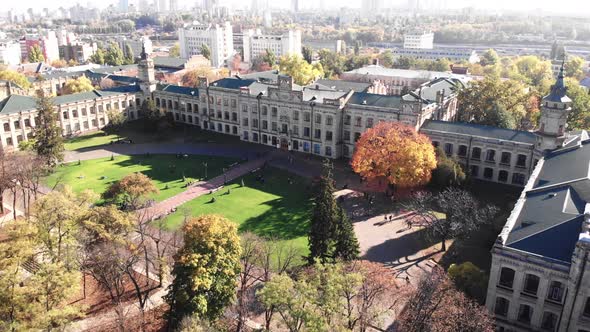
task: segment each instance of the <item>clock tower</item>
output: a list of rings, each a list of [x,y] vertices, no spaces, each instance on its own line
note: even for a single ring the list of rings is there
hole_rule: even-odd
[[[152,92],[156,90],[155,70],[153,61],[146,52],[145,48],[145,44],[142,43],[142,47],[141,58],[138,65],[138,69],[139,83],[141,89],[146,99],[150,97]]]
[[[537,135],[537,150],[543,151],[556,149],[562,146],[566,138],[566,125],[568,115],[571,111],[572,100],[567,95],[567,88],[565,84],[563,69],[563,62],[556,82],[551,88],[551,93],[543,98],[541,104],[541,113],[538,130],[535,132]]]

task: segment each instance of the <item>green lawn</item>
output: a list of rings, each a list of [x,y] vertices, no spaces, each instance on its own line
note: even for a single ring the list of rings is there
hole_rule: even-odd
[[[46,186],[53,187],[56,183],[69,185],[75,191],[81,191],[88,188],[99,194],[103,192],[109,184],[131,173],[140,172],[150,177],[160,192],[153,197],[156,201],[160,201],[183,191],[185,183],[182,179],[183,175],[189,180],[201,180],[205,175],[205,169],[202,163],[207,162],[207,177],[211,178],[222,174],[222,169],[238,161],[234,158],[215,157],[207,156],[191,155],[186,158],[177,159],[175,155],[140,155],[136,156],[117,156],[111,161],[111,157],[84,161],[79,166],[77,161],[59,166],[56,171],[45,180]],[[168,189],[164,188],[168,185]]]
[[[212,194],[202,196],[183,205],[175,212],[162,221],[167,228],[172,229],[180,227],[186,215],[198,216],[205,214],[220,214],[238,224],[240,232],[250,231],[262,236],[273,237],[290,242],[301,251],[302,255],[307,255],[307,236],[311,207],[311,199],[310,184],[305,179],[294,176],[284,171],[272,168],[268,168],[259,174],[264,174],[265,183],[263,184],[256,180],[256,174],[250,174],[234,181],[224,188]],[[239,187],[242,179],[246,187]],[[289,176],[293,181],[292,185],[288,183]],[[216,201],[211,203],[211,197],[215,197]],[[230,193],[226,194],[229,187]]]
[[[123,138],[125,138],[116,134],[109,134],[102,131],[97,131],[84,135],[77,136],[66,140],[64,145],[66,150],[76,150],[84,148],[92,147],[109,144],[113,141]]]

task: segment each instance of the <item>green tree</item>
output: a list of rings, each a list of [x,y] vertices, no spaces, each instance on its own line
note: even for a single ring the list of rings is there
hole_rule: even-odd
[[[107,111],[108,121],[108,125],[116,131],[118,131],[124,123],[125,123],[126,119],[125,115],[120,111],[116,110],[109,110]]]
[[[165,118],[165,114],[163,111],[156,107],[155,103],[152,99],[148,99],[143,101],[140,111],[143,117],[147,119],[149,125],[147,129],[152,131],[156,131],[160,122]]]
[[[395,60],[394,68],[405,69],[409,69],[414,67],[417,61],[412,58],[403,56],[399,56],[401,57],[398,57],[396,61]]]
[[[484,125],[493,126],[501,128],[512,129],[516,129],[516,122],[512,114],[506,110],[504,106],[498,103],[494,103],[485,113],[483,119],[479,123]]]
[[[101,48],[99,47],[94,54],[93,53],[89,59],[90,62],[97,64],[103,65],[106,63],[105,56],[105,51]]]
[[[565,76],[568,77],[572,77],[578,79],[578,80],[583,78],[584,76],[584,69],[585,61],[582,57],[570,57],[568,61],[565,64]]]
[[[379,57],[378,57],[380,65],[387,68],[391,68],[394,66],[395,60],[393,54],[390,50],[387,50],[380,54],[379,53]]]
[[[279,71],[284,74],[291,76],[296,84],[303,85],[309,84],[319,78],[323,77],[324,73],[321,64],[317,63],[312,65],[306,62],[301,56],[295,55],[285,55],[280,58],[279,67]]]
[[[111,43],[111,44],[105,55],[105,63],[112,66],[118,66],[124,64],[125,60],[123,52],[119,46],[119,45],[115,43]]]
[[[305,61],[311,64],[313,59],[313,51],[311,47],[307,46],[303,46],[302,49],[302,55]]]
[[[129,43],[126,43],[125,46],[125,51],[124,64],[130,65],[135,63],[135,58],[134,53]]]
[[[29,50],[28,60],[32,63],[39,62],[45,62],[45,58],[41,49],[39,45],[35,44],[36,45],[31,46]]]
[[[438,147],[436,151],[437,159],[437,168],[432,171],[432,177],[431,184],[438,188],[444,188],[449,186],[453,186],[460,185],[466,180],[466,176],[460,164],[453,158],[449,158],[441,147]]]
[[[344,71],[344,66],[345,58],[341,55],[335,52],[330,51],[326,49],[323,49],[318,52],[319,61],[323,68],[325,73],[325,77],[330,78],[337,77],[341,75]]]
[[[508,77],[518,80],[524,83],[532,85],[536,87],[541,85],[544,80],[548,80],[553,78],[550,61],[544,61],[536,56],[520,56],[514,61],[512,65],[508,67],[509,72]]]
[[[170,308],[167,315],[172,327],[176,327],[184,317],[195,314],[199,317],[213,320],[221,316],[225,307],[231,303],[235,296],[236,284],[237,277],[240,270],[240,259],[241,251],[240,242],[235,224],[218,215],[206,215],[189,219],[183,227],[184,243],[175,256],[175,261],[172,273],[174,278],[169,287],[169,291],[165,298]]]
[[[275,54],[272,50],[268,49],[266,49],[264,55],[263,53],[262,58],[263,62],[267,63],[271,67],[275,65],[277,61],[277,58]]]
[[[175,43],[169,50],[169,56],[172,57],[180,57],[180,47],[178,43]]]
[[[211,51],[208,45],[206,44],[202,44],[200,49],[201,55],[202,55],[206,58],[210,60],[211,56]]]
[[[334,256],[337,259],[341,259],[345,261],[350,261],[359,258],[360,249],[358,240],[354,231],[354,228],[346,213],[342,207],[338,207],[338,213],[336,223],[335,235]]]
[[[583,129],[585,130],[590,129],[590,94],[583,88],[579,84],[576,79],[570,78],[566,78],[567,94],[572,100],[572,110],[568,117],[568,127],[572,129]]]
[[[445,72],[450,71],[450,66],[451,68],[452,63],[449,59],[445,58],[441,59],[438,59],[434,61],[432,61],[428,68],[429,70],[434,71]]]
[[[80,76],[79,78],[73,79],[68,80],[64,86],[61,91],[64,95],[84,92],[93,91],[94,89],[92,83],[89,79],[84,76]]]
[[[52,99],[46,95],[41,91],[38,96],[37,104],[38,116],[34,130],[35,144],[35,149],[38,155],[44,158],[49,166],[54,166],[59,162],[63,161],[64,153],[64,142],[61,129],[57,119],[57,112],[54,111],[54,107]]]
[[[488,277],[486,273],[470,262],[464,262],[460,264],[452,264],[448,269],[448,274],[450,278],[455,284],[457,288],[465,292],[469,296],[477,300],[481,303],[483,303],[485,299],[485,294],[487,287]]]
[[[310,253],[307,260],[311,263],[317,261],[323,263],[334,257],[334,252],[335,236],[339,219],[339,207],[333,196],[334,191],[333,167],[331,162],[326,159],[323,164],[322,175],[317,185],[310,227],[308,235]]]
[[[497,53],[494,49],[489,49],[483,53],[480,58],[480,64],[483,66],[495,66],[500,60],[500,58]]]
[[[20,87],[24,89],[27,89],[31,87],[31,83],[30,82],[25,75],[11,70],[0,70],[0,79],[3,80],[9,81],[16,84]]]

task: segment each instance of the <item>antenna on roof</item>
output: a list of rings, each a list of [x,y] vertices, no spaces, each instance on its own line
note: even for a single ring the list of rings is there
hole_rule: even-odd
[[[239,80],[242,80],[241,76],[239,74],[236,74],[233,76]]]

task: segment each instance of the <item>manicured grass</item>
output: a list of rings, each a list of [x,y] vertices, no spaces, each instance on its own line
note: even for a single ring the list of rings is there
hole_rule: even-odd
[[[84,135],[77,136],[66,140],[64,145],[66,150],[76,150],[84,148],[92,147],[109,144],[113,141],[115,141],[124,137],[114,134],[108,134],[103,131],[97,131]]]
[[[215,193],[204,195],[183,205],[175,212],[162,221],[167,229],[175,229],[180,227],[186,215],[198,216],[205,214],[221,214],[238,225],[240,233],[250,231],[261,236],[272,237],[291,242],[304,255],[308,254],[307,243],[307,235],[312,204],[310,199],[311,195],[310,183],[303,178],[294,176],[284,171],[268,167],[266,170],[247,175],[234,181]],[[255,179],[257,174],[264,174],[264,184]],[[244,188],[240,186],[242,178],[245,184]],[[288,181],[289,177],[294,181],[291,185]],[[216,202],[210,202],[214,196]],[[226,194],[229,187],[230,193]]]
[[[191,155],[186,158],[178,158],[174,155],[139,155],[137,156],[115,156],[113,161],[110,157],[85,161],[81,161],[81,166],[76,162],[65,164],[58,167],[56,171],[46,179],[45,184],[52,188],[56,183],[69,185],[73,190],[78,192],[88,188],[100,195],[113,182],[120,179],[129,174],[136,172],[140,172],[150,177],[160,192],[153,197],[157,202],[184,191],[183,175],[189,180],[201,180],[205,175],[205,169],[202,163],[207,162],[207,175],[209,179],[218,175],[222,174],[222,169],[238,161],[237,159],[231,158]],[[168,189],[164,188],[168,185]]]

